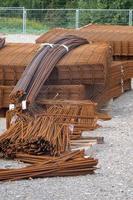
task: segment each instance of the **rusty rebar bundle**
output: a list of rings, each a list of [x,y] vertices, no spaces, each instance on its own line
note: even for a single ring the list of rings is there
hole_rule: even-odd
[[[0,136],[0,153],[2,157],[7,158],[11,158],[19,160],[23,162],[31,164],[30,166],[19,169],[0,169],[0,181],[15,180],[40,177],[67,176],[73,176],[89,174],[93,174],[96,169],[96,166],[99,160],[92,158],[85,158],[83,151],[74,151],[77,149],[81,149],[84,147],[89,147],[91,143],[96,143],[96,140],[103,141],[103,138],[94,138],[92,137],[84,139],[83,140],[80,138],[82,130],[94,130],[97,126],[96,122],[98,118],[107,118],[95,112],[95,106],[97,105],[87,101],[59,101],[51,100],[45,102],[46,110],[43,114],[39,114],[31,117],[27,115],[13,112],[13,116],[17,114],[16,120],[5,133]],[[70,152],[73,148],[74,152]]]
[[[50,45],[48,45],[44,46],[36,55],[30,64],[25,70],[17,84],[13,90],[10,96],[13,103],[19,102],[23,97],[30,103],[32,104],[37,96],[41,88],[49,76],[55,66],[60,59],[69,51],[81,45],[88,43],[87,40],[77,37],[73,36],[69,35],[71,36],[64,37],[59,39],[60,40],[55,41],[53,46],[52,49]]]
[[[19,120],[15,125],[13,125],[1,136],[0,141],[0,150],[3,155],[3,157],[9,157],[13,158],[16,152],[23,152],[36,155],[60,155],[60,153],[67,151],[69,148],[69,131],[68,127],[64,124],[58,123],[56,123],[56,120],[51,117],[38,117],[37,119],[25,122]]]
[[[64,152],[70,150],[70,139],[77,135],[79,139],[83,130],[93,130],[98,127],[97,123],[97,119],[101,116],[97,114],[95,110],[96,105],[90,102],[86,101],[86,103],[83,101],[56,101],[50,100],[52,101],[45,102],[47,109],[46,111],[40,114],[31,117],[25,114],[13,113],[16,117],[16,121],[13,122],[16,124],[12,124],[6,132],[0,136],[0,150],[4,157],[13,157],[16,152],[24,152],[32,154],[41,155],[39,154],[46,155],[59,155]],[[10,118],[11,124],[12,122],[12,118]],[[54,105],[51,104],[54,103]]]

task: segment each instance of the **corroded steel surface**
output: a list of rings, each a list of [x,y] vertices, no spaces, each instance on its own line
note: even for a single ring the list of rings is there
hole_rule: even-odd
[[[128,56],[132,56],[133,54],[133,27],[125,26],[99,25],[90,25],[86,26],[77,30],[61,29],[54,29],[45,34],[44,34],[41,36],[36,40],[37,43],[52,42],[57,36],[56,32],[58,32],[58,37],[61,36],[69,34],[77,35],[86,39],[89,41],[94,42],[108,42],[112,47],[113,51],[113,55],[119,55]]]
[[[30,63],[33,58],[40,47],[40,45],[33,44],[11,43],[7,43],[5,47],[0,50],[0,84],[9,85],[15,85],[20,78],[22,73],[27,65]]]

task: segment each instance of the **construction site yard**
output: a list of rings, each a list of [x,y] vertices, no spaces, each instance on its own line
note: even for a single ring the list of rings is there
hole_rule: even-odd
[[[103,75],[101,66],[107,70],[105,74],[106,76],[101,76],[101,79],[97,79],[93,74],[87,80],[87,84],[91,83],[91,77],[93,85],[89,89],[93,91],[94,89],[94,98],[95,96],[95,90],[101,92],[102,91],[104,95],[96,101],[98,106],[100,105],[100,101],[107,106],[100,107],[104,114],[110,117],[111,115],[111,119],[101,120],[102,118],[96,118],[98,126],[93,129],[93,131],[84,131],[83,134],[88,137],[97,137],[103,138],[104,142],[100,144],[98,142],[86,147],[85,152],[89,157],[98,159],[97,169],[91,176],[90,174],[77,176],[72,175],[67,177],[63,176],[47,177],[37,178],[40,176],[32,176],[32,173],[27,177],[23,175],[21,180],[15,180],[15,172],[11,178],[10,175],[10,169],[23,168],[28,165],[23,162],[18,161],[11,157],[2,158],[2,152],[0,152],[0,167],[1,171],[0,190],[0,200],[83,200],[133,200],[133,127],[133,82],[131,81],[133,77],[133,41],[129,41],[124,38],[122,43],[118,41],[111,47],[107,44],[101,44],[96,42],[88,44],[83,44],[89,46],[83,52],[87,54],[87,56],[83,56],[85,64],[83,65],[92,66],[93,71],[95,69],[93,65],[94,64],[98,65],[99,72],[98,77],[100,77],[100,72]],[[7,43],[37,43],[36,39],[40,36],[37,35],[19,34],[10,34],[4,36]],[[75,63],[80,61],[79,56],[73,56],[79,54],[82,62],[82,45],[79,52],[64,58],[64,63],[59,62],[59,66],[57,65],[59,69],[74,57],[74,62],[68,62],[68,66],[74,66]],[[93,86],[96,80],[103,80],[107,76],[110,81],[109,89],[106,94],[103,88],[98,90]],[[28,47],[34,54],[40,46],[43,47],[44,43],[49,44],[52,39],[44,35],[45,36],[39,39],[44,40],[37,44],[27,44],[30,45],[39,45],[34,47],[34,51]],[[84,88],[75,89],[74,82],[71,91],[77,93],[77,98],[81,97],[85,90]],[[0,136],[6,128],[6,118],[0,118]],[[8,94],[14,85],[15,81],[19,81],[21,79],[18,75],[19,78],[13,82],[12,78],[6,76],[7,81],[11,79],[9,90],[6,94]],[[87,85],[84,81],[86,76],[82,77],[82,75],[89,73],[81,73],[81,77],[79,76],[82,86]],[[14,57],[14,63],[16,63],[21,54],[15,54],[19,56]],[[9,170],[9,174],[3,176],[2,173],[4,168],[6,173]],[[90,32],[88,28],[84,36],[89,37],[92,35],[86,35]],[[71,76],[73,80],[75,80],[74,72],[72,70]],[[121,37],[124,37],[124,30],[121,29]],[[55,174],[56,172],[56,167],[61,163],[55,163]],[[62,74],[68,75],[65,71],[61,70]],[[69,87],[63,90],[69,93]],[[113,53],[111,54],[110,48],[114,48]],[[26,52],[26,46],[21,50]],[[25,61],[28,56],[25,56],[22,61]],[[52,92],[60,85],[56,85]],[[62,29],[58,31],[69,31],[68,30]],[[75,30],[74,31],[70,34],[77,34]],[[130,29],[128,34],[132,36]],[[93,55],[91,62],[91,50]],[[84,118],[89,114],[83,114]],[[56,37],[53,33],[49,33],[49,34]],[[39,97],[43,98],[42,92]],[[14,49],[18,47],[13,44]],[[49,170],[49,176],[51,176],[51,171]],[[129,49],[129,42],[131,42],[131,45]],[[17,72],[13,77],[17,77]],[[69,81],[70,76],[66,76]],[[70,99],[66,97],[66,102]],[[21,58],[18,63],[21,64]],[[81,90],[80,94],[76,92]],[[45,104],[47,99],[44,98]],[[66,117],[63,112],[62,116]],[[117,26],[115,30],[117,34]],[[55,33],[59,29],[55,29]],[[0,87],[4,88],[4,84]],[[6,68],[8,70],[8,63]],[[14,65],[10,63],[11,67]],[[76,76],[80,75],[78,72]],[[121,51],[122,45],[123,44],[123,48]],[[4,64],[0,66],[6,66]],[[109,72],[108,69],[112,69]],[[2,103],[6,101],[3,100]],[[37,156],[42,154],[37,154]],[[31,52],[32,57],[34,58]]]
[[[73,177],[61,177],[37,179],[33,179],[11,182],[0,183],[0,190],[1,200],[17,200],[15,199],[24,200],[45,200],[45,199],[49,200],[53,199],[56,200],[60,199],[65,200],[89,200],[87,199],[96,200],[131,200],[133,197],[133,178],[132,174],[133,164],[133,156],[132,152],[133,142],[132,137],[133,139],[133,100],[133,92],[129,91],[124,94],[108,105],[106,109],[112,115],[112,119],[108,121],[99,122],[102,126],[102,127],[93,131],[93,135],[102,136],[104,137],[104,144],[92,147],[88,152],[90,154],[98,158],[99,162],[98,166],[99,168],[94,175],[79,176]],[[0,168],[7,168],[20,167],[25,165],[14,161],[6,161],[0,162]],[[1,128],[3,127],[1,124]]]

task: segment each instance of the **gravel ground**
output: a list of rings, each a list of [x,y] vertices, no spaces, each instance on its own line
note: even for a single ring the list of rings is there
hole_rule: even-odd
[[[131,91],[126,93],[114,101],[110,110],[111,115],[112,113],[113,119],[106,122],[102,122],[103,127],[95,130],[93,134],[99,136],[104,136],[105,144],[97,145],[94,149],[94,156],[99,159],[99,169],[97,170],[95,175],[90,175],[75,177],[61,177],[40,179],[30,180],[25,180],[13,182],[0,183],[0,200],[46,200],[86,200],[128,200],[133,200],[133,130],[133,92]],[[13,162],[0,161],[0,167],[19,167],[23,165],[21,163]],[[88,134],[92,134],[92,132]]]
[[[5,35],[7,34],[3,35],[5,34],[0,34],[0,36],[6,37],[6,42],[21,43],[35,43],[35,41],[39,36],[40,35],[26,34],[11,34]]]

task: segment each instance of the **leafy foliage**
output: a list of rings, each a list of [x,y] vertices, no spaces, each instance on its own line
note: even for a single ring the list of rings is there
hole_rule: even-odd
[[[23,7],[23,6],[27,8],[100,8],[104,9],[105,8],[110,9],[108,8],[117,9],[126,9],[133,8],[133,1],[131,0],[94,0],[4,0],[0,0],[0,6],[2,7],[6,6],[11,7]]]
[[[23,7],[31,9],[47,9],[51,8],[55,9],[59,8],[85,9],[133,9],[133,0],[0,0],[0,7]],[[27,10],[27,31],[32,33],[36,30],[36,33],[40,33],[54,27],[59,27],[74,28],[76,25],[76,14],[75,10],[59,10],[53,11],[47,10]],[[89,23],[96,23],[117,24],[121,24],[125,25],[129,23],[129,11],[103,11],[97,10],[99,11],[95,11],[79,10],[79,27],[83,26]],[[5,11],[0,10],[0,32],[16,32],[16,30],[21,33],[23,24],[22,23],[23,14],[22,11],[14,11],[3,10]]]

